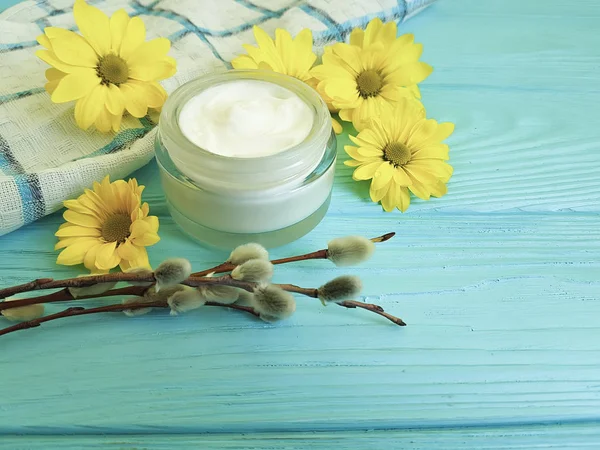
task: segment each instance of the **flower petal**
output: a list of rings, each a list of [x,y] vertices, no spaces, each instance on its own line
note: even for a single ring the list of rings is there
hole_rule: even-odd
[[[111,45],[111,41],[110,24],[108,16],[96,7],[86,4],[84,0],[76,0],[73,8],[73,12],[76,24],[81,32],[99,56],[103,56],[110,52]]]
[[[128,14],[124,9],[119,9],[112,15],[109,21],[110,23],[111,45],[111,50],[116,54],[120,54],[120,49],[122,44],[123,38],[127,29],[128,24],[130,20]]]
[[[97,254],[100,249],[104,244],[102,240],[96,244],[89,249],[84,256],[83,261],[85,267],[92,272],[98,271],[98,268],[96,266],[96,260]]]
[[[136,244],[135,239],[140,238],[146,233],[151,232],[151,228],[150,224],[143,220],[137,220],[132,223],[130,228],[131,234],[130,236],[133,243]]]
[[[72,73],[83,70],[86,70],[86,68],[79,66],[75,66],[62,62],[52,51],[48,50],[39,50],[34,54],[39,58],[48,64],[61,71],[65,73]]]
[[[78,242],[71,245],[66,248],[58,255],[57,260],[57,264],[64,265],[74,265],[82,263],[84,256],[91,247],[95,246],[97,241],[95,239],[91,239]]]
[[[381,189],[391,181],[393,177],[394,173],[394,168],[389,162],[385,162],[379,166],[373,175],[372,185],[373,189],[377,190]]]
[[[100,79],[92,68],[86,69],[71,73],[62,78],[52,95],[52,101],[56,103],[62,103],[76,100],[85,96],[92,91],[92,89],[100,84]]]
[[[88,242],[86,241],[100,242],[99,238],[95,237],[71,237],[67,238],[61,238],[55,245],[54,249],[57,250],[68,247],[75,244]]]
[[[156,108],[161,107],[164,103],[166,99],[166,95],[163,94],[164,90],[163,90],[157,86],[161,86],[155,82],[143,82],[136,80],[130,80],[126,83],[130,86],[135,86],[137,90],[143,93],[138,95],[143,95],[146,101],[147,107]]]
[[[162,60],[146,64],[141,64],[137,63],[130,66],[129,69],[129,77],[141,81],[156,81],[165,79],[170,77],[176,73],[176,63],[169,57],[167,57]]]
[[[382,161],[376,161],[361,166],[356,169],[353,174],[353,179],[358,181],[359,180],[365,180],[373,178],[374,174],[381,165],[386,163]]]
[[[98,269],[105,270],[109,270],[115,267],[120,263],[121,259],[116,250],[117,242],[111,242],[102,245],[97,251],[96,260],[95,264]]]
[[[123,59],[127,60],[140,45],[145,41],[146,33],[143,21],[138,17],[134,17],[129,20],[123,37],[120,49],[120,55]]]
[[[392,185],[391,183],[387,185],[383,188],[379,190],[375,190],[372,183],[371,182],[370,189],[370,196],[373,202],[378,203],[385,196]]]
[[[94,123],[95,123],[98,117],[105,108],[104,105],[108,89],[105,85],[99,84],[92,89],[92,90],[87,96],[79,100],[75,113],[75,118],[79,127],[85,130],[89,128]]]
[[[46,80],[51,81],[57,81],[61,79],[65,76],[67,75],[67,74],[57,69],[53,68],[50,68],[45,71]]]
[[[118,246],[117,251],[122,260],[126,260],[128,261],[137,259],[139,256],[139,247],[134,246],[128,238],[126,241]]]
[[[106,106],[108,110],[111,114],[116,115],[122,114],[125,107],[125,100],[120,88],[113,84],[111,82],[108,86],[108,91],[106,97]]]
[[[107,109],[103,105],[94,123],[97,130],[101,132],[105,133],[110,131],[112,127],[111,115]]]
[[[168,38],[156,38],[142,43],[126,60],[128,65],[132,66],[138,64],[144,65],[161,60],[166,56],[170,49],[171,44]]]
[[[139,118],[144,117],[147,113],[148,105],[144,94],[144,90],[140,89],[138,85],[128,82],[123,84],[119,87],[125,99],[125,106],[128,112],[133,116]]]
[[[83,214],[70,210],[66,210],[63,214],[64,219],[68,222],[77,225],[84,227],[100,229],[103,226],[99,219],[91,215]]]
[[[62,61],[70,65],[87,67],[92,68],[96,67],[98,60],[98,56],[94,50],[83,37],[73,32],[68,32],[70,33],[51,40],[52,48],[56,56]]]
[[[155,233],[157,233],[159,229],[159,220],[157,216],[148,216],[148,210],[149,206],[146,202],[142,207],[145,212],[145,216],[147,216],[142,219],[149,225],[150,229],[150,232]]]
[[[426,166],[420,166],[413,164],[409,164],[403,167],[414,184],[415,180],[424,185],[434,184],[438,181],[438,177],[432,172],[430,167]]]
[[[97,228],[84,227],[80,226],[70,225],[69,226],[63,227],[58,230],[55,234],[55,236],[60,237],[101,237],[101,230]]]
[[[400,186],[410,186],[412,183],[412,181],[408,175],[404,170],[402,167],[399,167],[395,169],[393,178],[395,183]]]
[[[131,268],[151,268],[148,257],[147,250],[143,247],[138,247],[138,256],[135,260],[130,260],[129,263]]]
[[[121,114],[113,115],[115,114],[110,114],[111,126],[113,131],[115,132],[119,131],[121,124],[122,117],[123,113],[119,113]]]

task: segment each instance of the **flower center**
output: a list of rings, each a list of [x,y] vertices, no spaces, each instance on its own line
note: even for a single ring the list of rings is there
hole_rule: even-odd
[[[112,83],[118,85],[127,81],[129,74],[129,70],[126,62],[118,56],[113,54],[108,54],[105,56],[100,58],[96,69],[97,75],[101,78],[103,83],[106,84]]]
[[[383,81],[381,75],[377,71],[373,70],[366,70],[360,73],[356,79],[357,86],[359,93],[363,98],[366,98],[378,95],[383,85]]]
[[[108,218],[104,223],[102,227],[101,234],[105,241],[121,243],[125,241],[128,236],[129,238],[130,232],[131,220],[129,216],[124,214],[117,214]]]
[[[409,148],[404,144],[399,142],[391,142],[386,145],[383,150],[384,152],[384,158],[396,166],[402,166],[409,162],[411,158],[411,152]]]

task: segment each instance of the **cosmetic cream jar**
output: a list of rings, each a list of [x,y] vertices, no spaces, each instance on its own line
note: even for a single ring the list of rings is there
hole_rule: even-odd
[[[155,145],[155,151],[167,204],[174,221],[189,235],[202,243],[227,250],[246,242],[257,242],[267,247],[275,247],[294,241],[312,230],[322,219],[328,209],[334,177],[336,153],[336,138],[332,130],[330,114],[325,103],[314,89],[297,79],[271,71],[253,70],[233,70],[200,77],[181,86],[170,95],[162,110]],[[224,156],[200,147],[187,138],[180,126],[181,112],[187,104],[201,93],[213,87],[232,82],[238,80],[253,80],[275,84],[291,92],[306,104],[314,116],[305,138],[298,144],[277,153],[254,157]],[[227,154],[239,154],[234,151]]]

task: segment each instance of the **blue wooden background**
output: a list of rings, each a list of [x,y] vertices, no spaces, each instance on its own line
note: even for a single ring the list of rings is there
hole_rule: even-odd
[[[273,253],[278,257],[321,248],[330,237],[356,233],[372,236],[395,230],[398,237],[379,247],[373,260],[363,267],[344,271],[318,261],[277,268],[275,280],[313,286],[346,271],[363,276],[366,298],[403,317],[410,325],[402,329],[366,312],[346,310],[302,299],[294,318],[273,327],[232,311],[209,309],[174,318],[163,313],[132,319],[119,315],[69,319],[0,339],[0,447],[10,449],[33,448],[301,448],[314,447],[444,449],[600,448],[600,91],[600,3],[596,0],[494,0],[442,0],[401,27],[425,44],[423,59],[436,68],[421,89],[430,116],[456,122],[456,131],[449,141],[455,173],[446,197],[428,202],[415,201],[407,213],[386,214],[367,200],[366,186],[355,183],[340,157],[332,206],[325,220],[310,235]],[[0,239],[0,285],[11,285],[42,276],[65,277],[79,273],[74,269],[56,266],[53,234],[62,220],[58,213]],[[134,175],[148,187],[144,196],[161,220],[161,242],[149,250],[154,264],[169,256],[188,257],[197,269],[222,261],[224,255],[201,248],[182,235],[167,214],[154,161]],[[0,0],[0,7],[8,7],[13,0]]]

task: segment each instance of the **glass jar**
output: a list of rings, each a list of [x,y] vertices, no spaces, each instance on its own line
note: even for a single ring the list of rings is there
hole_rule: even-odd
[[[314,89],[297,79],[271,71],[253,70],[233,70],[203,76],[186,83],[172,93],[163,107],[155,143],[155,151],[167,204],[173,219],[187,234],[201,242],[218,248],[229,249],[244,243],[257,242],[267,247],[276,247],[293,241],[311,231],[323,218],[329,205],[334,176],[336,155],[336,139],[332,129],[330,114],[325,103]],[[182,134],[179,125],[179,115],[184,105],[192,98],[207,88],[234,80],[258,80],[277,84],[295,93],[306,103],[314,114],[313,126],[306,138],[299,144],[274,155],[246,158],[217,155],[195,145]]]

